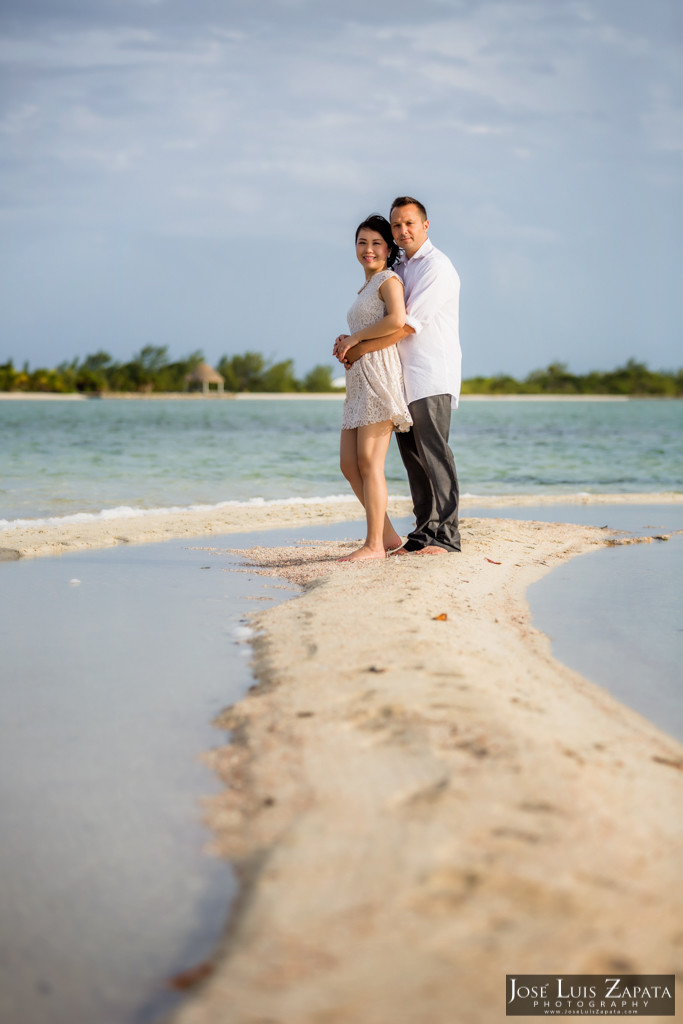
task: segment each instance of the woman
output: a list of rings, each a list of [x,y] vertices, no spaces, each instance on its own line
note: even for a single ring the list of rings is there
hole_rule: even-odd
[[[365,354],[353,363],[346,373],[346,394],[342,422],[340,453],[341,470],[366,511],[367,533],[364,545],[340,561],[380,558],[401,546],[402,541],[386,515],[387,491],[384,469],[385,459],[393,430],[407,431],[413,423],[404,398],[400,359],[393,345],[382,350]],[[335,340],[334,353],[341,362],[350,348],[359,342],[391,334],[405,324],[406,315],[402,281],[390,268],[398,255],[388,220],[374,213],[359,225],[356,234],[356,256],[364,269],[366,281],[347,315],[351,336],[341,335]]]

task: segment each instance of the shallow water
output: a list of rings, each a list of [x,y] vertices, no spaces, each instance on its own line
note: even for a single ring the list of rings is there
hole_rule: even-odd
[[[238,699],[252,681],[248,663],[249,648],[236,642],[243,614],[268,603],[246,601],[250,595],[281,599],[294,590],[249,574],[206,570],[207,554],[175,540],[166,544],[114,549],[0,565],[2,680],[0,687],[0,801],[3,825],[0,865],[0,1020],[9,1024],[135,1024],[155,1020],[178,1001],[166,986],[166,978],[206,958],[221,934],[233,890],[229,866],[203,852],[211,837],[201,824],[200,796],[218,791],[218,782],[198,757],[226,737],[209,723],[222,708]]]
[[[609,547],[580,556],[557,568],[529,588],[527,595],[535,625],[550,637],[554,654],[559,660],[610,691],[616,697],[683,743],[683,678],[680,667],[683,660],[683,536],[672,536],[669,541]],[[576,523],[606,527],[606,537],[624,530],[638,536],[664,535],[683,528],[683,507],[676,505],[624,506],[618,505],[591,506],[558,505],[522,508],[468,510],[468,514],[518,519]]]
[[[683,537],[673,537],[669,542],[626,546],[588,553],[559,568],[529,589],[528,597],[536,626],[551,637],[553,653],[559,660],[608,689],[616,698],[642,714],[664,731],[683,742],[683,602],[680,582],[683,577]]]
[[[333,496],[349,493],[337,467],[342,402],[323,400],[265,400],[188,402],[164,399],[151,401],[0,402],[0,520],[92,513],[123,506],[134,509]],[[451,437],[463,493],[481,494],[650,491],[683,489],[683,451],[679,443],[683,424],[683,402],[637,400],[626,402],[467,402],[453,415]],[[409,492],[396,444],[391,445],[386,463],[390,493],[406,497]]]

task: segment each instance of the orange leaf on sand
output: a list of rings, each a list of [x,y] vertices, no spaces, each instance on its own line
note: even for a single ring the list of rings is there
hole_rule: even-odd
[[[492,564],[498,565],[502,564],[501,562],[497,561],[495,561],[487,557],[486,560],[487,561]]]
[[[445,612],[441,614],[433,617],[435,621],[447,621],[448,616]]]
[[[178,974],[169,979],[169,983],[170,987],[176,990],[186,990],[194,987],[213,973],[214,969],[213,965],[208,963],[203,963]]]

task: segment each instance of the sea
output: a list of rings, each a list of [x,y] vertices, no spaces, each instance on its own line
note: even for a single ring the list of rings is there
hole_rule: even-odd
[[[337,465],[341,403],[335,400],[160,400],[0,401],[0,527],[14,520],[74,516],[126,516],[153,509],[319,499],[332,502],[349,496]],[[642,492],[683,489],[683,401],[471,401],[463,400],[453,419],[451,440],[463,494],[468,496]],[[409,496],[406,478],[395,444],[387,458],[387,479],[391,495]]]
[[[201,802],[220,788],[201,754],[230,739],[211,723],[222,707],[241,698],[250,685],[248,613],[293,596],[297,589],[242,570],[238,551],[253,544],[254,534],[234,535],[81,552],[0,564],[0,735],[0,813],[5,824],[0,854],[0,1022],[68,1024],[81,1019],[106,1024],[156,1024],[175,1008],[182,996],[167,979],[207,958],[220,938],[236,891],[229,866],[205,853],[211,838],[201,822]],[[683,490],[683,403],[672,401],[464,401],[453,417],[451,441],[467,506],[465,514],[582,522],[652,538],[652,542],[590,552],[552,571],[527,592],[535,623],[551,637],[555,655],[676,736],[683,739],[682,644],[683,505],[656,504],[657,492]],[[13,524],[126,518],[181,508],[348,500],[337,462],[341,403],[334,399],[255,399],[243,400],[176,400],[0,401],[0,535]],[[361,536],[361,521],[258,533],[259,544]],[[650,505],[576,504],[570,497],[597,494],[652,493]],[[521,495],[559,498],[559,504],[487,509],[484,498]],[[390,494],[400,497],[410,494],[394,444],[386,461]],[[408,519],[395,523],[404,534],[411,527]]]

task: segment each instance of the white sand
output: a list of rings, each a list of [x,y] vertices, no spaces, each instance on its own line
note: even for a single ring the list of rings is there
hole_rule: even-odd
[[[0,559],[57,554],[124,543],[148,543],[176,538],[244,532],[362,519],[363,513],[356,499],[349,495],[348,501],[323,502],[306,504],[286,502],[260,505],[226,506],[205,511],[186,509],[163,513],[155,512],[123,517],[89,519],[77,522],[55,519],[48,522],[25,520],[22,524],[0,530]],[[473,506],[491,508],[563,504],[683,504],[683,494],[671,492],[648,494],[587,494],[547,496],[529,495],[504,495],[492,497],[466,496],[461,503],[464,514]],[[395,517],[411,515],[411,505],[409,499],[395,499],[390,504],[390,514]]]
[[[233,743],[209,757],[228,788],[207,804],[217,852],[234,860],[242,881],[242,898],[210,978],[175,1019],[175,1024],[486,1024],[504,1021],[505,973],[681,972],[683,956],[681,865],[683,861],[683,747],[553,658],[548,639],[531,626],[524,594],[528,585],[556,565],[604,543],[604,532],[594,528],[519,521],[464,519],[462,555],[404,557],[353,565],[332,561],[347,545],[321,543],[280,550],[257,548],[250,555],[253,564],[309,585],[303,596],[257,615],[256,671],[261,685],[219,721],[233,732]]]

